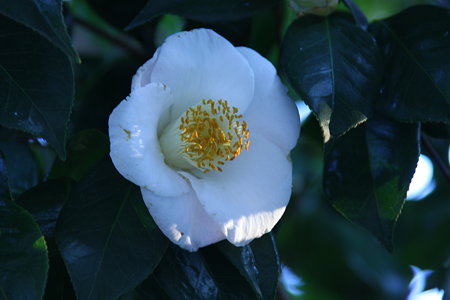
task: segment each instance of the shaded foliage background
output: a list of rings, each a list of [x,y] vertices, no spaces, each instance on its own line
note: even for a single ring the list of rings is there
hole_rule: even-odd
[[[450,193],[449,160],[450,126],[450,4],[443,0],[353,1],[362,9],[349,11],[343,3],[330,17],[306,16],[298,19],[285,0],[172,0],[168,1],[78,0],[71,1],[17,0],[0,2],[0,299],[275,299],[405,299],[412,276],[411,265],[433,270],[427,287],[440,287],[450,296]],[[154,223],[144,205],[137,187],[123,179],[114,169],[108,157],[107,120],[113,108],[129,94],[132,76],[169,34],[198,27],[211,28],[237,46],[250,46],[273,62],[288,86],[293,99],[305,102],[313,112],[302,124],[301,137],[291,155],[294,166],[293,195],[285,215],[273,232],[239,249],[223,241],[192,254],[170,244]],[[433,157],[435,190],[421,201],[404,201],[420,153]],[[302,279],[297,294],[279,283],[280,273],[286,267]]]

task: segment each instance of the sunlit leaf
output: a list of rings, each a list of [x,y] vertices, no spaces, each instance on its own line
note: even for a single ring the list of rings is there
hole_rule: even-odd
[[[333,206],[347,218],[367,229],[385,245],[388,249],[392,249],[392,232],[404,202],[409,185],[415,170],[419,154],[419,126],[415,124],[404,124],[378,115],[363,126],[353,129],[343,136],[329,142],[325,146],[324,189]]]
[[[348,15],[335,14],[326,18],[311,16],[303,17],[294,22],[287,31],[283,44],[281,59],[282,68],[296,91],[319,119],[326,141],[331,137],[337,137],[367,119],[372,113],[374,97],[378,94],[382,72],[382,66],[378,48],[372,35],[356,26]]]

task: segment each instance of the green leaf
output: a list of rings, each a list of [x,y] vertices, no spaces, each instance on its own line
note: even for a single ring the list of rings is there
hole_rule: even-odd
[[[253,289],[258,299],[275,299],[277,285],[280,272],[280,262],[275,242],[272,234],[269,233],[247,245],[243,247],[236,247],[225,241],[216,245],[223,254],[239,271],[244,278],[246,278],[250,285]]]
[[[281,65],[292,86],[319,119],[326,141],[331,137],[337,137],[366,120],[372,112],[374,98],[378,93],[380,86],[380,79],[382,72],[379,51],[375,41],[369,33],[361,29],[351,22],[348,15],[334,14],[326,18],[311,16],[303,17],[294,22],[287,31],[282,48]]]
[[[245,280],[233,266],[227,260],[216,247],[212,246],[204,248],[197,252],[189,252],[182,249],[175,245],[171,245],[155,271],[152,275],[139,286],[138,291],[145,299],[202,299],[206,300],[213,299],[253,299],[255,294]]]
[[[152,20],[154,18],[163,14],[173,14],[199,21],[209,23],[219,23],[239,20],[253,15],[262,10],[268,9],[281,1],[279,0],[249,0],[245,1],[237,0],[230,0],[226,1],[220,0],[161,0],[153,1],[148,1],[146,5],[130,24],[125,29],[132,29]]]
[[[87,129],[77,133],[78,134],[72,137],[68,144],[67,151],[67,161],[57,161],[54,165],[49,178],[60,178],[64,177],[71,178],[76,181],[78,181],[85,175],[109,153],[109,140],[107,136],[95,129]]]
[[[72,106],[74,89],[73,82],[72,65],[66,56],[42,37],[26,27],[0,16],[0,79],[0,125],[29,133],[47,140],[61,157],[65,158],[65,138],[66,128]]]
[[[31,188],[37,184],[39,179],[38,176],[38,168],[34,157],[29,147],[28,138],[26,135],[17,133],[0,127],[0,151],[3,155],[8,172],[7,176],[9,188],[13,197],[18,196],[23,192]]]
[[[431,6],[415,6],[404,11],[399,14],[385,20],[377,22],[371,25],[370,29],[376,37],[386,56],[386,75],[383,91],[384,96],[379,104],[384,113],[397,120],[411,122],[450,122],[450,10]]]
[[[185,25],[186,21],[182,18],[178,16],[172,15],[165,15],[160,18],[155,29],[155,33],[154,42],[156,46],[162,45],[166,38],[175,33],[182,31]]]
[[[200,252],[188,252],[176,246],[171,245],[168,249],[160,264],[153,275],[160,288],[155,290],[161,295],[163,290],[168,299],[217,299],[219,292],[217,285],[208,268],[205,260]],[[142,294],[148,294],[152,293],[153,288],[149,289],[151,281],[146,280],[140,290]]]
[[[110,160],[105,160],[75,186],[70,198],[61,212],[56,229],[56,239],[74,286],[78,299],[115,299],[135,287],[150,275],[159,262],[166,249],[168,241],[160,231],[151,218],[141,196],[139,188],[124,179],[114,168]]]
[[[378,115],[368,121],[366,125],[353,129],[343,136],[329,142],[325,146],[324,189],[333,206],[347,218],[365,228],[378,238],[385,247],[392,250],[392,232],[404,202],[409,185],[415,170],[419,154],[419,126],[415,124],[404,124]]]
[[[53,236],[58,217],[63,206],[69,197],[71,189],[71,181],[67,179],[62,179],[58,180],[50,180],[39,185],[31,189],[24,193],[17,199],[17,203],[29,211],[45,236]]]
[[[367,30],[369,24],[367,18],[362,10],[351,0],[343,0],[344,5],[345,4],[352,14],[355,20],[355,22],[361,29],[366,30]]]
[[[46,287],[45,290],[44,299],[47,300],[59,299],[64,300],[76,299],[75,292],[65,265],[57,247],[55,239],[53,238],[46,237],[49,255],[49,269]]]
[[[0,198],[2,197],[6,198],[10,198],[10,191],[7,172],[6,163],[1,152],[0,153]]]
[[[433,137],[438,138],[446,139],[450,139],[450,124],[430,122],[424,122],[426,123],[422,123],[422,131]]]
[[[48,268],[48,259],[45,241],[37,225],[33,220],[32,216],[24,209],[19,206],[8,199],[0,198],[0,295],[2,299],[39,299],[43,297]]]
[[[50,1],[44,0],[16,0],[0,5],[0,15],[3,15],[27,27],[33,31],[38,33],[43,37],[56,46],[70,58],[76,62],[80,62],[78,55],[72,47],[70,38],[66,31],[66,27],[64,21],[62,13],[62,0],[54,0]]]

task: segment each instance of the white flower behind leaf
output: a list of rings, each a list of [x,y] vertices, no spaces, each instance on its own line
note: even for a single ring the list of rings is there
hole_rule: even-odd
[[[411,266],[414,274],[413,278],[409,284],[410,290],[407,300],[442,300],[444,295],[444,291],[437,288],[430,289],[424,291],[426,284],[427,278],[434,272],[430,270],[422,270],[415,266]]]
[[[299,118],[295,104],[288,96],[272,64],[251,49],[233,46],[225,39],[211,30],[198,29],[188,32],[181,32],[169,37],[156,52],[154,56],[139,69],[133,78],[131,94],[114,109],[109,120],[109,132],[111,144],[111,158],[118,171],[127,179],[140,186],[144,201],[157,225],[170,240],[181,247],[191,251],[225,239],[238,246],[244,245],[270,231],[282,216],[291,194],[292,170],[289,153],[296,143],[299,133]]]

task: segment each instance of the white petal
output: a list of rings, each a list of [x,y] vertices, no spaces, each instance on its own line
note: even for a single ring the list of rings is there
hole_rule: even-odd
[[[250,130],[250,136],[255,132],[262,135],[283,149],[287,153],[295,146],[299,135],[300,125],[300,121],[298,111],[294,102],[287,94],[287,89],[282,83],[276,72],[276,70],[270,62],[253,50],[245,47],[237,47],[241,53],[248,61],[254,72],[255,78],[255,93],[251,104],[244,115]]]
[[[152,58],[145,63],[137,70],[136,74],[132,77],[131,91],[144,86],[150,83],[151,74],[159,53],[159,48],[158,48]]]
[[[251,140],[251,147],[249,151],[245,151],[233,161],[224,163],[223,172],[209,172],[200,179],[188,173],[183,173],[190,181],[195,192],[206,211],[221,227],[222,231],[230,242],[238,246],[245,245],[253,239],[261,236],[271,230],[281,217],[290,198],[292,177],[292,167],[286,153],[260,135],[254,134]]]
[[[110,156],[116,168],[123,176],[137,185],[147,188],[163,196],[176,196],[189,191],[189,186],[186,180],[164,163],[164,157],[160,149],[157,133],[157,128],[160,117],[168,108],[173,101],[169,90],[161,84],[152,83],[139,89],[135,89],[127,99],[122,101],[113,111],[109,119],[109,131],[111,146]]]
[[[169,37],[160,48],[157,58],[151,73],[151,82],[161,82],[169,87],[174,94],[173,118],[176,118],[189,107],[198,103],[203,99],[226,100],[233,106],[238,107],[240,111],[244,111],[253,97],[254,81],[253,72],[247,61],[232,44],[212,30],[202,29],[197,29],[187,32],[180,32]]]
[[[141,188],[143,198],[154,220],[163,233],[174,243],[187,250],[192,251],[196,251],[197,249],[225,239],[225,237],[221,231],[219,226],[207,215],[192,189],[187,193],[176,197],[161,197],[144,188]]]

